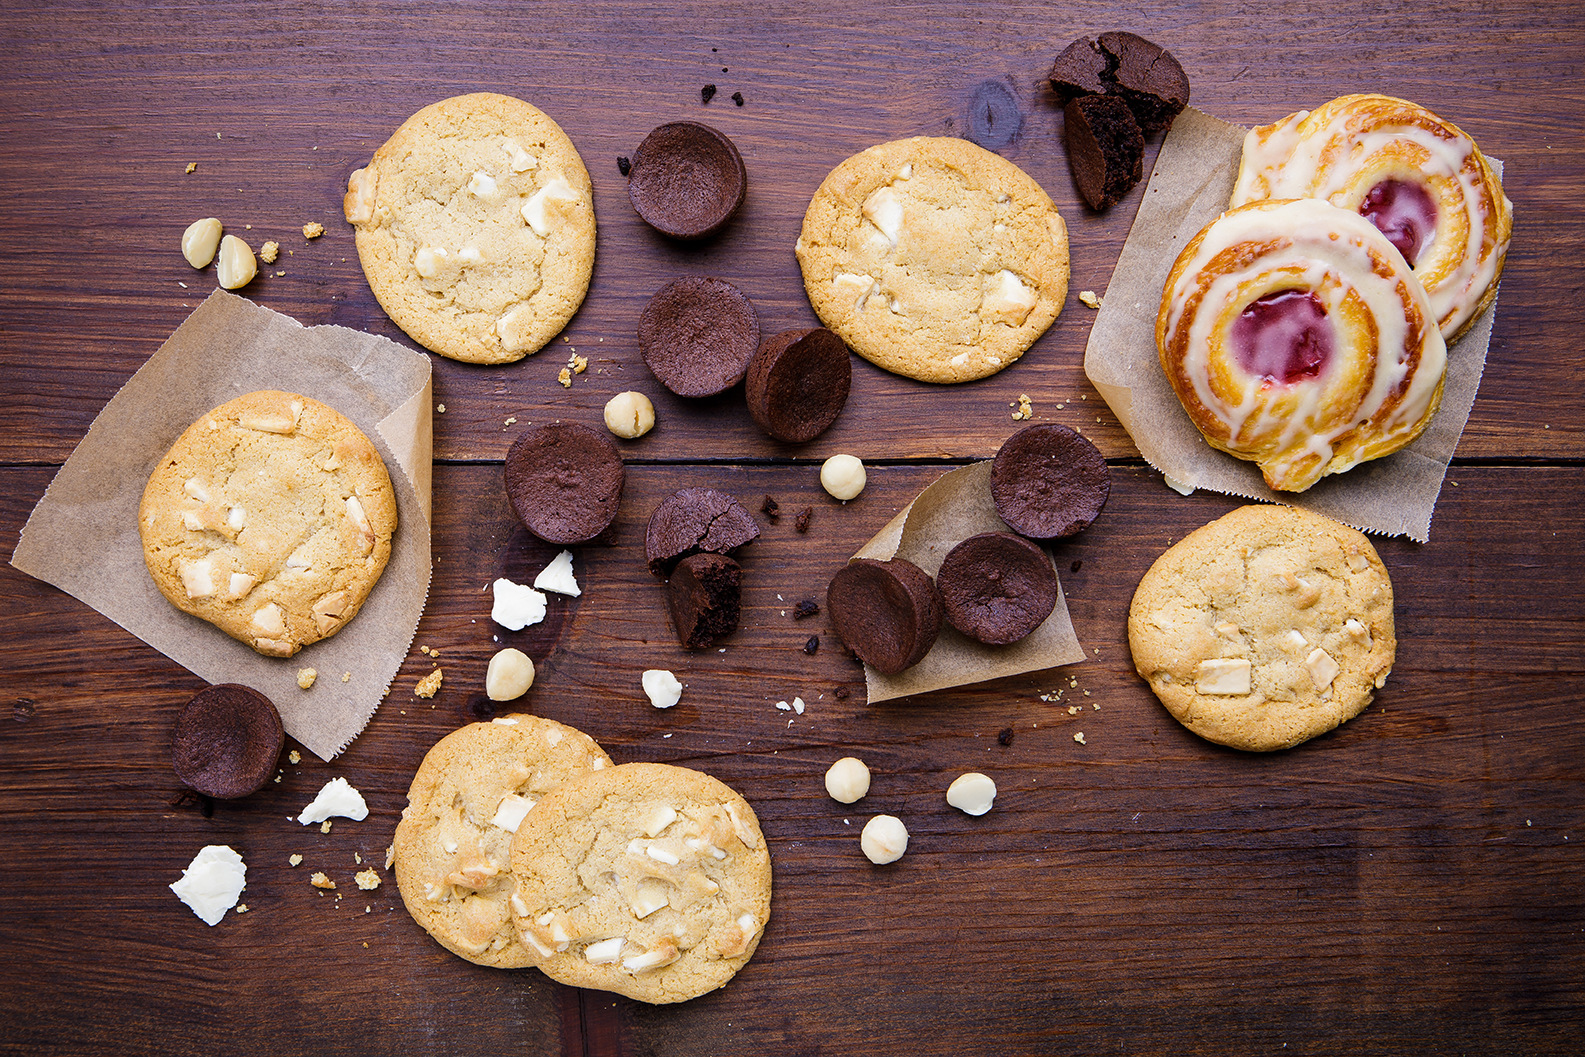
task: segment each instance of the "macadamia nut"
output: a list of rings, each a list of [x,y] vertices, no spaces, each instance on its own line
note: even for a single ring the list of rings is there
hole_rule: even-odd
[[[487,696],[493,701],[510,701],[522,696],[532,686],[535,675],[535,668],[531,658],[516,648],[505,648],[496,653],[488,664],[485,683]]]
[[[874,864],[881,865],[891,863],[902,857],[908,846],[908,834],[905,826],[898,818],[888,815],[879,815],[872,818],[865,826],[861,835],[861,846],[864,853]]]
[[[822,466],[820,480],[824,489],[835,498],[844,501],[856,498],[864,489],[866,482],[866,474],[862,461],[850,455],[841,454],[830,457]]]
[[[220,286],[229,290],[243,287],[254,278],[257,272],[257,264],[253,251],[245,241],[235,235],[225,235],[220,241],[217,277]]]
[[[221,221],[216,218],[211,217],[194,221],[185,231],[181,240],[181,247],[184,257],[193,268],[202,269],[213,261],[220,243],[223,229]]]
[[[972,816],[979,816],[988,812],[992,807],[997,791],[994,781],[984,774],[973,772],[962,774],[952,782],[945,794],[948,804]]]
[[[870,773],[866,765],[859,759],[852,757],[845,757],[835,762],[827,771],[825,777],[825,786],[828,793],[837,802],[848,804],[856,802],[867,794],[870,784]]]
[[[626,439],[635,439],[648,433],[655,426],[655,411],[652,401],[642,393],[634,391],[625,391],[611,398],[604,407],[604,420],[607,427],[613,434]]]

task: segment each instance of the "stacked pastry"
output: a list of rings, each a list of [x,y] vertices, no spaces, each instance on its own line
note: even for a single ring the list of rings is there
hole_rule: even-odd
[[[1381,95],[1352,95],[1249,132],[1229,211],[1202,230],[1180,253],[1165,285],[1155,332],[1162,366],[1195,426],[1214,447],[1257,464],[1273,489],[1302,492],[1324,476],[1397,451],[1423,432],[1440,404],[1448,343],[1460,336],[1493,300],[1511,233],[1512,207],[1492,166],[1469,136],[1422,106]]]

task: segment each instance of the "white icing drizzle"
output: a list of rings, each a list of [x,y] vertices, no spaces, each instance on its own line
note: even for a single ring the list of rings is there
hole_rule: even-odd
[[[1499,272],[1508,247],[1512,206],[1472,139],[1455,126],[1411,103],[1379,95],[1344,96],[1312,111],[1300,111],[1272,125],[1253,129],[1246,135],[1243,159],[1229,207],[1267,199],[1319,197],[1356,213],[1374,185],[1391,178],[1418,182],[1429,192],[1437,210],[1436,228],[1419,252],[1414,271],[1424,286],[1444,337],[1454,336],[1465,326]],[[1418,124],[1400,119],[1417,114]]]
[[[1381,276],[1372,265],[1371,250],[1400,265],[1403,260],[1374,226],[1360,215],[1319,200],[1304,199],[1231,211],[1207,226],[1184,253],[1194,253],[1166,293],[1163,348],[1173,348],[1180,328],[1188,327],[1180,380],[1190,385],[1198,402],[1228,427],[1226,448],[1254,456],[1274,487],[1301,491],[1325,473],[1339,472],[1384,452],[1363,451],[1369,440],[1413,430],[1430,411],[1446,367],[1445,344],[1436,329],[1426,326],[1418,363],[1406,391],[1382,422],[1374,421],[1409,372],[1413,358],[1405,297],[1417,303],[1423,319],[1433,318],[1422,286],[1404,274]],[[1318,375],[1289,385],[1246,373],[1239,364],[1229,333],[1234,320],[1259,296],[1285,288],[1311,291],[1321,302],[1334,331],[1332,355]],[[1369,388],[1355,408],[1337,408],[1331,384],[1357,358],[1374,354]],[[1344,302],[1352,295],[1362,300],[1377,329],[1376,349],[1351,347],[1347,331],[1335,325]],[[1263,250],[1237,270],[1217,273],[1207,268],[1218,254],[1240,245]],[[1225,399],[1211,383],[1213,348],[1218,358],[1217,372],[1238,387],[1236,400]],[[1184,314],[1201,278],[1210,280],[1191,317]],[[1362,423],[1371,423],[1369,438],[1351,436]],[[1276,281],[1255,285],[1256,278],[1277,273]],[[1313,470],[1300,471],[1306,460],[1319,457]]]

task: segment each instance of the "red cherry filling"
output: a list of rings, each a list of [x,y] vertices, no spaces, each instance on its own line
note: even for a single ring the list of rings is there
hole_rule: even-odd
[[[1437,212],[1434,200],[1422,185],[1388,178],[1373,187],[1362,202],[1359,212],[1384,234],[1401,253],[1412,269],[1436,227]]]
[[[1268,294],[1251,303],[1233,323],[1230,336],[1234,353],[1246,373],[1290,385],[1317,376],[1323,371],[1332,353],[1332,335],[1323,305],[1313,293],[1300,290],[1286,290]]]

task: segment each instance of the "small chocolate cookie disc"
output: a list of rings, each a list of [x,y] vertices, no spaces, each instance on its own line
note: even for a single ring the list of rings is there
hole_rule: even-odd
[[[641,315],[637,336],[642,357],[654,376],[678,396],[697,398],[717,395],[741,381],[759,345],[760,329],[753,303],[735,287],[720,279],[692,276],[671,281],[655,293]]]
[[[184,784],[202,794],[219,799],[238,799],[258,791],[272,777],[285,740],[282,722],[276,707],[266,695],[241,684],[216,684],[201,691],[184,706],[177,717],[172,739],[172,755],[175,774]]]
[[[953,548],[943,561],[936,578],[947,621],[963,634],[991,646],[1007,645],[1023,639],[1050,615],[1057,599],[1057,577],[1049,557],[1041,547],[1011,533],[991,532],[970,537]]]
[[[667,584],[668,606],[680,646],[688,650],[704,649],[737,629],[739,621],[741,592],[741,566],[733,559],[721,554],[699,553],[685,558],[676,565]]]
[[[1104,458],[1093,444],[1070,428],[1055,423],[1029,426],[1012,435],[1002,446],[992,462],[990,487],[996,512],[1008,526],[1023,536],[1038,540],[1062,539],[1083,530],[1097,517],[1109,496],[1110,478]]]
[[[750,513],[729,494],[708,488],[697,487],[681,489],[662,501],[653,512],[646,528],[645,555],[650,569],[656,576],[664,576],[681,559],[701,552],[725,555],[757,539],[760,534],[759,526]]]
[[[1188,79],[1180,63],[1165,49],[1133,33],[1114,31],[1100,34],[1097,40],[1099,47],[1113,57],[1116,64],[1108,78],[1115,86],[1113,90],[1129,105],[1142,129],[1150,134],[1167,128],[1187,104],[1190,92]]]
[[[802,443],[816,438],[837,419],[848,397],[851,383],[850,351],[835,333],[820,327],[784,331],[764,340],[750,362],[745,379],[745,393],[748,407],[757,424],[772,438],[789,443]]]
[[[855,655],[882,674],[895,675],[917,663],[927,654],[937,638],[943,617],[942,599],[933,580],[913,563],[898,558],[885,562],[860,557],[851,561],[831,579],[827,594],[827,609],[840,639]]]
[[[746,169],[738,149],[726,135],[709,126],[694,122],[678,122],[659,126],[644,138],[630,164],[628,191],[633,208],[643,220],[662,233],[677,239],[701,239],[720,230],[742,205],[746,192]]]
[[[625,470],[620,456],[605,435],[578,423],[556,422],[524,431],[512,445],[505,460],[505,484],[508,497],[521,522],[535,535],[548,542],[563,545],[585,543],[601,535],[616,518],[625,481]]]
[[[1071,173],[1082,196],[1092,209],[1104,210],[1123,198],[1141,179],[1144,137],[1129,106],[1116,96],[1086,95],[1071,100],[1064,108],[1064,137]]]

